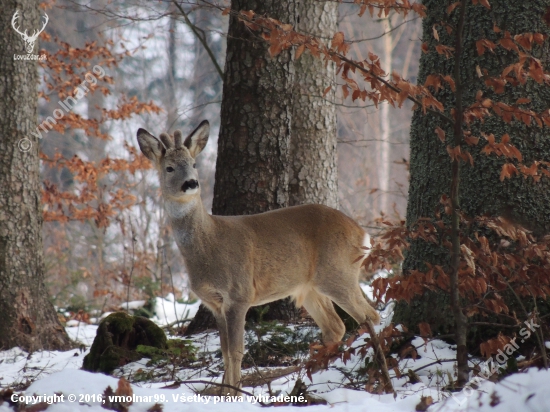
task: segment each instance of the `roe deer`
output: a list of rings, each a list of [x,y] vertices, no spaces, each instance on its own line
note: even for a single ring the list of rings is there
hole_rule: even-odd
[[[208,214],[202,204],[195,159],[205,146],[209,136],[209,122],[203,121],[184,141],[181,131],[176,131],[172,137],[164,133],[158,139],[143,129],[138,129],[137,138],[142,152],[157,168],[166,209],[176,242],[182,254],[188,271],[191,289],[213,313],[218,325],[225,369],[224,384],[240,386],[244,339],[245,314],[251,306],[261,305],[290,296],[294,298],[298,307],[303,305],[321,329],[324,342],[339,341],[345,333],[345,326],[333,308],[332,300],[361,324],[369,320],[379,324],[379,313],[366,301],[358,282],[364,243],[366,234],[356,222],[339,211],[323,205],[305,205],[285,208],[255,215],[233,216],[213,216]]]

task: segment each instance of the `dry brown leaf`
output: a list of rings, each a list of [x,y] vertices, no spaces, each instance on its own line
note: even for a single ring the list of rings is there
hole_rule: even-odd
[[[433,35],[436,40],[439,41],[439,37],[436,27],[436,26],[435,24],[432,28],[433,32]]]
[[[303,53],[305,49],[305,44],[301,44],[296,50],[295,55],[295,59],[298,60]]]
[[[439,138],[442,143],[445,143],[445,131],[438,126],[439,127],[436,127],[435,131]]]

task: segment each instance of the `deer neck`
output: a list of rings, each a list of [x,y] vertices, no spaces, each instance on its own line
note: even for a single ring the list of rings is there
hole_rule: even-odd
[[[192,249],[194,245],[201,244],[199,238],[208,234],[212,228],[212,216],[208,214],[203,205],[199,195],[190,201],[185,203],[169,200],[165,200],[165,209],[177,244],[184,255],[186,250]]]

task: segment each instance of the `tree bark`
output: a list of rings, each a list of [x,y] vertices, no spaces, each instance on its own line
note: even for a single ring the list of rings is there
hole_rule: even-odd
[[[288,206],[288,189],[289,175],[288,170],[290,138],[291,134],[293,65],[291,53],[289,49],[274,57],[269,56],[266,43],[232,15],[229,24],[221,113],[221,120],[212,212],[217,215],[236,215],[260,213]],[[295,9],[294,0],[280,1],[232,0],[231,10],[236,13],[241,10],[253,10],[259,14],[264,14],[286,22]]]
[[[21,36],[12,29],[9,21],[18,8],[20,27],[31,31],[39,28],[41,23],[38,3],[30,0],[3,1],[5,7],[1,17],[0,58],[0,92],[3,97],[0,101],[0,136],[0,234],[0,311],[2,318],[0,325],[0,350],[17,346],[29,351],[41,349],[69,349],[70,341],[59,321],[53,306],[48,299],[48,294],[44,284],[43,247],[42,242],[42,212],[40,204],[39,142],[31,133],[37,125],[38,74],[36,61],[14,60],[14,54],[26,54]]]
[[[289,206],[309,203],[326,205],[338,209],[337,137],[336,109],[334,103],[336,86],[334,88],[335,68],[332,62],[326,65],[324,61],[305,52],[301,57],[294,62],[295,71],[294,80],[294,96],[292,108],[292,133],[290,151],[290,173]],[[296,27],[299,32],[310,34],[319,38],[331,40],[337,30],[338,16],[338,2],[311,0],[303,0],[298,2]],[[325,89],[333,85],[331,90],[323,97]]]
[[[549,35],[550,29],[543,17],[550,6],[550,0],[517,3],[512,0],[505,0],[491,3],[491,10],[467,1],[465,13],[464,44],[460,64],[463,106],[467,107],[473,103],[478,90],[483,91],[483,97],[513,105],[519,97],[530,97],[533,110],[540,112],[549,108],[550,92],[547,85],[528,80],[525,85],[507,85],[503,94],[497,94],[476,75],[476,66],[488,70],[490,76],[498,76],[504,68],[518,60],[517,53],[497,47],[494,53],[486,52],[480,57],[476,50],[476,41],[483,38],[497,42],[506,29],[512,36],[526,32],[538,32]],[[547,177],[535,184],[532,180],[517,176],[500,182],[499,176],[505,158],[481,154],[481,144],[469,148],[474,160],[474,166],[462,165],[460,172],[460,210],[470,217],[485,215],[502,215],[532,230],[538,235],[550,232],[550,185]],[[406,223],[411,228],[420,217],[434,218],[437,210],[444,216],[439,200],[443,194],[450,195],[451,169],[446,147],[437,138],[434,131],[439,125],[451,140],[454,128],[437,117],[423,114],[417,109],[413,116],[411,132],[411,175]],[[498,141],[506,132],[510,135],[511,141],[522,153],[526,165],[535,160],[550,161],[550,141],[543,136],[546,130],[518,122],[505,123],[500,117],[494,115],[472,125],[472,134],[479,137],[482,132],[494,134]],[[400,303],[395,309],[394,321],[416,330],[419,322],[430,322],[433,333],[454,333],[455,321],[449,310],[449,295],[430,292],[412,300],[410,304]],[[421,56],[418,84],[423,84],[429,74],[436,73],[453,76],[454,58],[448,58],[435,52],[436,41],[433,35],[433,28],[446,14],[447,4],[433,0],[426,0],[427,16],[423,22],[423,41],[429,44],[429,52]],[[425,262],[451,267],[449,250],[421,240],[413,240],[404,263],[404,272],[415,269],[426,271]],[[444,105],[447,113],[456,106],[455,95],[447,87],[435,95]],[[548,38],[542,47],[536,46],[532,52],[547,67],[549,60],[549,43]],[[438,31],[441,43],[454,47],[453,40],[454,32],[449,34],[443,29]],[[494,33],[494,24],[501,29],[503,33]],[[459,14],[455,12],[452,16],[454,25]]]

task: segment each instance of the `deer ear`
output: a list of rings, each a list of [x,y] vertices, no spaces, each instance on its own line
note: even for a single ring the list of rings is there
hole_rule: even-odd
[[[207,143],[209,136],[210,128],[208,120],[203,120],[200,124],[185,140],[184,144],[189,150],[192,157],[195,158],[203,150]]]
[[[165,148],[159,140],[144,129],[140,128],[137,133],[137,137],[138,143],[143,154],[156,165],[160,163],[161,158],[165,152]]]

